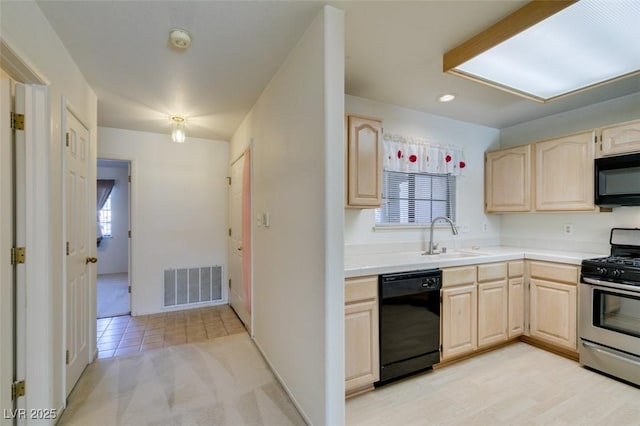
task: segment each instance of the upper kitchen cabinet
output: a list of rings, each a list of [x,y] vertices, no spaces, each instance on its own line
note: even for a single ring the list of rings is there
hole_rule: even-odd
[[[640,120],[617,124],[599,129],[600,133],[600,147],[602,156],[608,156],[634,152],[640,152]]]
[[[381,206],[382,200],[382,121],[375,119],[350,115],[347,118],[347,126],[346,163],[347,169],[346,206],[354,208],[376,208]]]
[[[519,212],[531,210],[531,199],[530,195],[531,185],[531,145],[525,145],[485,153],[485,208],[488,213],[495,212]]]
[[[564,137],[534,143],[535,161],[535,211],[594,211],[594,175],[595,137],[594,132],[590,131]]]

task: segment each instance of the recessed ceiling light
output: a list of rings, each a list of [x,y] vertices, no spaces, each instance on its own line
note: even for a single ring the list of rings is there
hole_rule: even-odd
[[[438,101],[444,103],[453,101],[456,97],[454,94],[445,94],[438,97]]]

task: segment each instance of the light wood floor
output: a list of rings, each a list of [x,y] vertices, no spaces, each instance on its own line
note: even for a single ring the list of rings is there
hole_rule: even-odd
[[[640,389],[617,381],[583,368],[577,363],[523,343],[517,343],[452,365],[379,388],[374,391],[348,400],[346,406],[346,425],[492,425],[640,425]]]

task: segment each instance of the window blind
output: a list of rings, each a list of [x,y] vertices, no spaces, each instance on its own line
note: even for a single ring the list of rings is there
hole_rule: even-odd
[[[430,224],[436,216],[446,216],[455,222],[455,177],[449,174],[409,173],[384,170],[383,175],[383,202],[382,207],[376,210],[376,224]]]

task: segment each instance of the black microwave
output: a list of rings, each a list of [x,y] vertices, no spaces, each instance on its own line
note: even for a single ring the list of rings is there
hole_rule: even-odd
[[[604,207],[627,206],[640,206],[640,153],[631,154],[609,157],[599,158],[595,160],[595,204]]]

